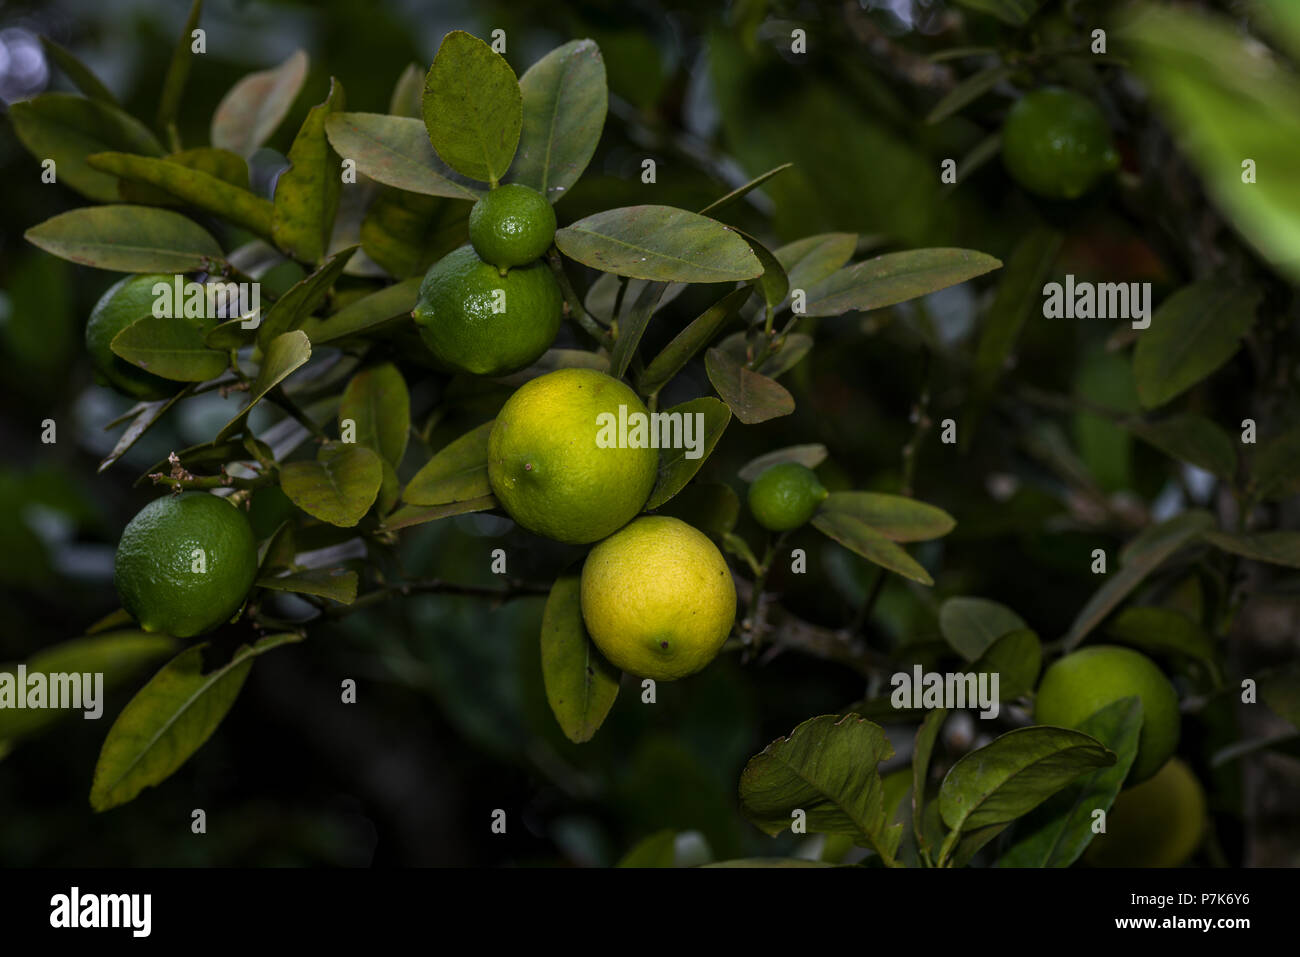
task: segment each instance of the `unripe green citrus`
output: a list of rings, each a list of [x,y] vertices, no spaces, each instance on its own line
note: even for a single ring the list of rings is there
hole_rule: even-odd
[[[131,275],[118,281],[104,293],[93,308],[85,329],[85,343],[94,368],[104,383],[122,393],[137,399],[153,400],[174,395],[183,385],[148,372],[128,362],[111,351],[111,343],[118,333],[141,318],[152,314],[155,297],[152,290],[155,284],[161,282],[171,286],[174,282],[174,276],[158,274]]]
[[[1199,845],[1206,820],[1206,799],[1200,784],[1188,766],[1177,757],[1173,757],[1150,779],[1120,792],[1106,817],[1106,831],[1093,838],[1084,855],[1086,863],[1100,867],[1178,867],[1186,863]]]
[[[554,275],[542,262],[513,269],[504,276],[494,267],[480,259],[471,246],[465,245],[447,254],[429,269],[422,283],[413,316],[423,340],[437,360],[451,369],[474,374],[496,376],[519,370],[535,361],[553,342],[561,321],[563,297]]]
[[[240,607],[252,585],[257,571],[257,548],[249,523],[241,510],[217,496],[199,491],[161,497],[146,505],[125,527],[115,557],[115,584],[125,609],[148,631],[186,637],[204,633],[227,621]]]
[[[1031,192],[1053,199],[1074,199],[1084,194],[1099,178],[1119,167],[1119,155],[1113,145],[1110,129],[1098,107],[1087,98],[1070,90],[1048,87],[1025,94],[1010,110],[1002,131],[1002,148],[1004,164],[1012,177]]]
[[[637,395],[623,382],[592,369],[561,369],[526,382],[506,401],[489,435],[488,473],[491,489],[509,515],[524,528],[558,541],[577,544],[598,541],[623,526],[642,509],[657,479],[659,456],[656,448],[602,447],[597,443],[602,413],[618,417],[620,404],[629,413],[649,414]]]
[[[480,258],[502,269],[524,265],[542,256],[552,243],[556,229],[556,218],[552,206],[541,193],[521,184],[509,184],[493,189],[475,203],[469,215],[468,226],[470,241]]]
[[[638,676],[660,680],[673,680],[697,672],[713,660],[725,642],[735,620],[736,595],[733,579],[723,556],[707,536],[679,519],[666,516],[640,517],[593,548],[586,559],[581,578],[581,604],[585,625],[594,643],[614,666]]]
[[[751,512],[760,525],[772,531],[787,531],[801,526],[809,520],[828,493],[812,470],[798,462],[787,462],[769,466],[749,486],[747,501]]]
[[[1172,684],[1151,660],[1137,651],[1119,646],[1092,645],[1066,655],[1046,670],[1038,689],[1035,707],[1035,720],[1040,724],[1076,729],[1090,716],[1108,704],[1126,697],[1137,696],[1142,701],[1143,717],[1138,752],[1126,781],[1133,785],[1154,775],[1173,753],[1178,743],[1180,724],[1177,694]]]

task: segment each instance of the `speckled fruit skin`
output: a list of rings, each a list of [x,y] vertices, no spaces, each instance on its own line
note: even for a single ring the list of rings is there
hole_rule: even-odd
[[[182,384],[152,374],[128,362],[111,351],[111,343],[114,337],[133,322],[151,313],[154,301],[153,286],[160,282],[172,286],[174,279],[172,275],[147,274],[126,277],[111,286],[101,297],[93,308],[85,329],[85,342],[93,367],[103,383],[128,396],[139,399],[153,400],[171,396],[182,388]]]
[[[541,194],[531,188],[517,184],[508,184],[494,189],[475,203],[468,220],[470,241],[480,258],[502,269],[524,265],[537,259],[545,253],[553,241],[557,223],[553,208]]]
[[[187,492],[178,496],[167,495],[146,505],[125,527],[116,552],[114,581],[124,607],[146,631],[189,637],[209,631],[231,618],[243,603],[257,572],[257,547],[245,513],[222,498],[204,492]],[[195,571],[195,549],[203,550],[204,571]]]

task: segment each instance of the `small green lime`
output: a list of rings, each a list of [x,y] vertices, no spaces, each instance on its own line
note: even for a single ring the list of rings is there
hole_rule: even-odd
[[[155,297],[153,288],[156,283],[165,283],[170,288],[174,282],[174,276],[157,274],[127,276],[111,286],[101,297],[93,308],[85,329],[85,343],[94,368],[103,382],[121,393],[138,399],[153,400],[170,396],[178,392],[183,385],[145,371],[116,355],[111,349],[111,342],[124,328],[152,313]]]
[[[1151,659],[1129,648],[1107,645],[1092,645],[1068,654],[1047,669],[1038,688],[1035,705],[1035,719],[1039,724],[1076,729],[1090,716],[1112,702],[1131,696],[1139,696],[1143,707],[1143,721],[1139,738],[1139,748],[1127,780],[1129,784],[1136,784],[1153,776],[1173,753],[1179,740],[1180,720],[1177,693],[1173,686]]]
[[[115,556],[115,585],[125,608],[145,630],[186,638],[209,631],[228,620],[239,609],[255,579],[258,561],[256,544],[247,519],[241,510],[213,494],[190,492],[178,496],[167,495],[148,504],[126,525]]]
[[[539,263],[512,269],[505,275],[481,259],[470,245],[464,245],[443,257],[428,270],[421,285],[417,304],[412,314],[427,347],[439,362],[453,370],[494,377],[516,371],[536,361],[554,341],[562,316],[563,297],[555,277],[547,265]]]
[[[801,526],[809,520],[828,493],[812,470],[800,463],[788,462],[769,466],[751,484],[748,491],[748,504],[751,512],[760,525],[772,531],[787,531]]]
[[[502,269],[519,266],[532,262],[546,252],[555,237],[556,219],[553,208],[542,194],[524,185],[510,184],[495,188],[475,203],[469,215],[468,224],[470,241],[480,258]]]
[[[1114,147],[1110,130],[1101,112],[1093,102],[1078,93],[1049,86],[1026,94],[1010,110],[1002,131],[1002,148],[1004,164],[1013,178],[1030,191],[1053,199],[1075,199],[1087,192],[1102,176],[1118,168],[1120,156]]]
[[[554,371],[526,382],[505,402],[490,432],[488,447],[488,476],[491,488],[509,515],[520,525],[540,535],[571,544],[591,543],[607,536],[634,518],[646,502],[658,476],[659,452],[655,448],[601,444],[602,417],[636,419],[649,413],[635,392],[624,383],[596,370],[572,368]]]

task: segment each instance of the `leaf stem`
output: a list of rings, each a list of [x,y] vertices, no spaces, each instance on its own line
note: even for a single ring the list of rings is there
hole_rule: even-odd
[[[584,309],[564,268],[558,249],[552,246],[547,255],[547,260],[559,284],[564,300],[568,304],[570,316],[594,339],[607,349],[612,349],[613,339]]]

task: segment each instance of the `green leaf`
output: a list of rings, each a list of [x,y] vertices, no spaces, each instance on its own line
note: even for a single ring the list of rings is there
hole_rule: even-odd
[[[749,369],[732,356],[718,348],[710,348],[706,354],[705,365],[710,381],[738,419],[746,425],[752,425],[792,413],[794,409],[794,400],[790,393],[776,381]]]
[[[1109,811],[1124,782],[1137,751],[1142,721],[1141,699],[1133,696],[1114,701],[1085,720],[1079,730],[1096,739],[1117,756],[1114,764],[1088,774],[1050,798],[1023,819],[1017,827],[1018,840],[996,861],[996,867],[1068,867],[1078,859],[1094,836],[1092,830],[1095,810]]]
[[[825,446],[819,443],[786,447],[769,452],[752,459],[739,469],[738,476],[742,481],[751,482],[773,465],[790,462],[796,462],[813,470],[826,460],[828,452]]]
[[[424,123],[418,119],[370,113],[337,113],[326,117],[325,130],[331,145],[341,158],[354,160],[359,172],[376,181],[391,187],[421,194],[474,201],[484,193],[478,187],[459,181],[433,150]]]
[[[805,812],[808,832],[852,835],[859,842],[874,849],[885,862],[892,862],[901,836],[901,826],[889,824],[878,765],[895,753],[882,728],[853,714],[818,716],[800,724],[788,737],[780,737],[747,763],[740,780],[741,810],[748,819],[772,837],[790,830],[795,809]]]
[[[1063,233],[1043,227],[1037,227],[1026,234],[1013,251],[998,284],[993,303],[983,321],[974,361],[973,390],[982,399],[987,398],[1006,367],[1027,319],[1036,308],[1041,309],[1043,285],[1057,257],[1063,241]]]
[[[1001,63],[981,70],[968,76],[946,93],[926,117],[926,123],[933,124],[951,116],[989,91],[1012,75],[1014,69]]]
[[[254,658],[284,644],[302,640],[299,634],[276,634],[240,647],[228,662],[205,673],[204,662],[207,642],[187,649],[162,668],[124,708],[107,735],[94,772],[90,803],[97,813],[132,801],[143,789],[161,783],[183,765],[212,735],[235,701],[249,673]]]
[[[309,111],[288,153],[290,168],[280,174],[275,187],[271,235],[276,245],[300,261],[315,264],[326,256],[338,206],[341,183],[339,164],[327,141],[324,128],[327,117],[344,109],[344,92],[340,83],[332,76],[327,98]]]
[[[322,305],[358,247],[353,245],[334,253],[319,268],[296,283],[267,310],[257,333],[259,343],[265,348],[267,343],[281,334],[299,328],[308,317]]]
[[[469,207],[462,203],[385,188],[371,204],[361,224],[360,235],[363,249],[368,256],[392,275],[398,277],[424,276],[431,264],[467,241]]]
[[[189,14],[175,44],[164,79],[155,125],[160,130],[166,131],[174,122],[177,115],[193,61],[193,32],[197,27],[202,13],[202,0],[193,0]]]
[[[111,203],[119,199],[117,178],[91,168],[86,161],[89,155],[113,150],[155,156],[162,155],[163,149],[151,132],[131,116],[109,103],[65,93],[46,93],[25,101],[15,102],[9,106],[9,115],[18,138],[37,161],[54,160],[56,181],[66,184],[92,200]]]
[[[1143,580],[1179,549],[1195,541],[1215,525],[1214,517],[1204,511],[1194,510],[1180,514],[1146,529],[1131,542],[1120,555],[1120,567],[1093,595],[1078,614],[1064,640],[1066,649],[1072,649],[1089,633]]]
[[[733,530],[738,519],[740,510],[739,498],[731,487],[725,484],[697,482],[686,487],[661,508],[660,512],[680,519],[711,536],[721,539]]]
[[[312,569],[304,571],[276,576],[258,578],[255,586],[267,589],[322,597],[347,605],[355,601],[358,585],[358,575],[356,571],[340,569]]]
[[[997,602],[977,597],[954,597],[946,600],[939,608],[939,625],[944,638],[952,648],[969,661],[975,661],[983,656],[998,639],[1009,633],[1026,629],[1027,625],[1019,615],[1009,608]]]
[[[478,498],[432,506],[408,506],[398,509],[384,519],[381,529],[391,531],[426,523],[457,515],[489,510],[497,507],[499,503],[492,494]]]
[[[1294,427],[1275,436],[1261,445],[1255,457],[1253,483],[1261,498],[1277,500],[1300,493],[1300,427]]]
[[[1236,534],[1217,531],[1207,531],[1204,536],[1206,541],[1224,551],[1254,560],[1296,568],[1300,568],[1300,532],[1276,531],[1251,534]]]
[[[554,203],[577,182],[589,163],[599,141],[607,113],[607,90],[605,66],[598,45],[588,38],[569,42],[553,50],[527,70],[518,82],[522,97],[522,130],[509,181],[526,185],[540,192]]]
[[[76,638],[38,651],[26,661],[26,674],[62,674],[103,675],[102,691],[108,691],[121,686],[144,666],[164,656],[176,653],[177,641],[169,636],[146,633],[133,628],[99,633]],[[11,742],[40,730],[75,712],[65,709],[0,707],[0,742]],[[0,666],[0,674],[17,675],[16,666]],[[83,684],[82,703],[88,706],[85,695],[94,690]],[[102,697],[97,704],[103,707]]]
[[[828,514],[843,514],[870,526],[885,537],[896,542],[909,542],[929,540],[947,535],[957,524],[947,512],[932,505],[904,496],[858,491],[830,493],[820,506],[819,511]]]
[[[351,419],[355,424],[357,443],[369,447],[396,468],[401,464],[406,448],[410,430],[410,401],[406,383],[400,371],[391,362],[365,368],[353,376],[345,390],[339,406],[338,416],[341,430],[344,419]]]
[[[856,249],[858,238],[855,233],[824,233],[803,238],[774,250],[774,254],[786,271],[792,289],[806,289],[834,274],[852,258]]]
[[[212,119],[210,137],[213,147],[229,150],[247,158],[265,143],[283,121],[299,92],[307,74],[309,57],[301,50],[297,50],[278,66],[269,70],[250,73],[234,84],[218,105]]]
[[[1196,414],[1185,413],[1172,416],[1154,423],[1134,422],[1128,426],[1132,433],[1172,458],[1192,465],[1229,482],[1234,480],[1237,464],[1236,450],[1229,435],[1212,421]]]
[[[638,389],[644,396],[656,393],[674,377],[700,349],[704,347],[727,321],[735,316],[752,295],[752,287],[747,285],[732,291],[693,320],[664,347],[662,351],[651,360],[638,378]]]
[[[415,63],[410,63],[403,71],[395,85],[390,97],[388,113],[394,116],[419,119],[423,127],[422,114],[422,102],[425,71]]]
[[[838,543],[878,565],[909,579],[928,586],[933,585],[933,580],[926,570],[916,562],[899,546],[852,514],[845,512],[819,512],[812,519],[813,526]]]
[[[836,316],[852,310],[866,311],[896,304],[952,286],[1001,267],[1000,261],[988,255],[970,250],[951,248],[934,248],[887,254],[841,269],[807,289],[806,316]]]
[[[667,447],[661,444],[658,477],[645,509],[656,509],[674,497],[695,475],[716,446],[731,419],[731,412],[723,402],[711,397],[702,397],[670,408],[659,414],[671,416],[681,414],[682,432],[673,431],[673,440]],[[699,427],[691,425],[691,434],[699,448],[686,449],[684,436],[687,422],[696,423],[696,416],[702,416]],[[688,458],[688,453],[695,453],[696,457]]]
[[[213,175],[167,159],[159,159],[122,153],[108,152],[90,155],[87,161],[92,168],[135,183],[144,183],[162,190],[194,207],[246,228],[258,236],[270,237],[272,222],[272,203],[245,189],[231,184]]]
[[[762,266],[743,238],[723,224],[698,214],[668,206],[646,205],[610,209],[587,217],[557,231],[555,241],[560,251],[570,258],[598,270],[622,276],[664,282],[706,283],[754,279],[762,273]]]
[[[1108,637],[1120,643],[1157,655],[1173,652],[1191,657],[1205,663],[1213,675],[1218,675],[1218,664],[1213,641],[1200,625],[1183,613],[1167,608],[1147,606],[1125,608],[1111,620],[1105,629]]]
[[[669,828],[654,833],[641,840],[623,856],[615,866],[619,868],[671,868],[677,866],[676,849],[677,830]]]
[[[150,428],[178,401],[192,391],[193,386],[187,386],[171,397],[154,401],[142,402],[133,407],[127,414],[132,420],[108,456],[99,463],[97,472],[104,472],[138,441],[146,431]]]
[[[741,858],[699,865],[703,868],[816,868],[826,868],[836,866],[826,862],[799,858],[759,857],[755,858]]]
[[[750,234],[740,230],[735,230],[749,244],[750,248],[761,264],[763,271],[758,280],[757,285],[767,305],[774,308],[786,299],[790,289],[790,282],[780,262],[770,250]]]
[[[295,461],[283,465],[280,470],[281,486],[290,500],[305,512],[321,520],[340,527],[354,527],[376,501],[383,478],[381,460],[377,454],[363,446],[329,442],[321,447],[316,461]]]
[[[1034,691],[1041,667],[1042,655],[1041,643],[1036,633],[1026,627],[1004,634],[992,642],[970,669],[976,674],[999,674],[998,699],[1005,702]]]
[[[617,338],[610,356],[609,374],[615,378],[622,378],[630,363],[653,314],[667,287],[665,282],[648,282],[641,287],[625,317],[620,318]]]
[[[276,386],[309,360],[311,355],[311,343],[303,332],[296,330],[278,336],[266,347],[258,374],[249,392],[249,402],[221,430],[214,441],[219,442],[229,438],[243,421],[251,408]]]
[[[40,41],[47,59],[55,63],[81,92],[88,98],[113,107],[121,106],[116,98],[95,74],[70,51],[48,37],[41,36]]]
[[[426,78],[423,102],[423,115],[429,138],[435,150],[448,165],[464,175],[496,185],[510,167],[520,140],[522,121],[522,101],[519,83],[508,63],[482,40],[463,31],[452,31],[444,37]]]
[[[1025,25],[1038,9],[1043,0],[955,0],[962,6],[991,15],[1009,25],[1017,27]]]
[[[184,382],[201,382],[218,377],[230,366],[229,354],[209,348],[205,343],[204,328],[188,320],[147,315],[137,320],[117,334],[109,345],[112,351],[125,360],[149,372],[167,379]]]
[[[790,168],[795,164],[787,162],[771,169],[750,180],[746,183],[707,205],[698,212],[702,215],[709,215],[730,206],[780,173]]]
[[[1117,756],[1091,736],[1072,730],[1034,725],[1010,731],[958,760],[948,772],[939,790],[939,808],[944,823],[955,832],[970,831],[1012,821],[1028,812],[1082,774],[1114,764]]]
[[[1151,318],[1151,326],[1139,336],[1133,359],[1133,370],[1139,398],[1144,408],[1154,408],[1162,405],[1200,381],[1228,361],[1237,351],[1241,340],[1253,323],[1261,295],[1258,290],[1215,280],[1203,280],[1179,290],[1163,302]]]
[[[173,211],[133,205],[107,205],[75,209],[55,216],[27,230],[24,235],[27,240],[47,252],[76,263],[112,271],[142,273],[154,272],[175,274],[209,269],[222,261],[221,247],[208,232],[187,218]]]
[[[492,495],[488,479],[488,441],[494,420],[479,426],[448,444],[432,457],[412,478],[402,493],[402,499],[410,505],[435,506],[481,498]]]
[[[576,743],[590,741],[607,716],[618,694],[621,675],[598,651],[588,635],[583,622],[580,598],[580,575],[568,574],[558,578],[552,588],[544,609],[541,634],[541,664],[547,699],[553,713],[568,739]]]
[[[913,831],[918,848],[928,852],[930,848],[923,832],[922,823],[924,819],[925,799],[930,770],[930,763],[935,743],[949,713],[946,709],[940,708],[927,712],[916,732],[911,766],[912,774],[912,813]]]
[[[360,333],[396,318],[409,315],[415,306],[422,277],[414,277],[354,300],[328,318],[308,317],[299,327],[314,344],[322,344]]]

